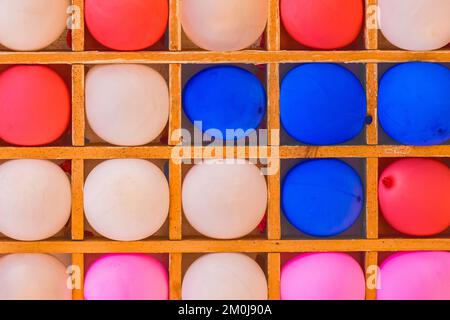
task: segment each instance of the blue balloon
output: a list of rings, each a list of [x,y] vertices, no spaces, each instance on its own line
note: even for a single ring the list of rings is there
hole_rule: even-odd
[[[346,142],[358,136],[364,127],[367,110],[365,92],[358,78],[351,72],[345,68],[335,64],[327,64],[313,63],[299,66],[291,70],[284,78],[281,85],[280,110],[282,125],[289,135],[302,143],[314,145],[333,145]]]
[[[335,159],[321,159],[317,160],[309,160],[301,163],[290,170],[284,179],[282,187],[282,206],[284,214],[290,223],[303,233],[317,237],[328,237],[340,234],[350,228],[356,221],[362,212],[364,200],[364,191],[361,179],[355,170],[345,162]]]
[[[216,66],[204,70],[196,74],[189,80],[184,89],[183,102],[184,112],[191,122],[202,121],[202,132],[214,129],[219,130],[225,140],[238,140],[244,138],[249,135],[248,130],[257,129],[264,118],[266,111],[266,95],[265,90],[260,80],[250,72],[244,69],[233,66]],[[226,130],[242,130],[234,135]]]
[[[410,145],[435,145],[447,142],[450,138],[450,69],[440,64],[420,62],[413,62],[396,65],[386,72],[380,81],[378,111],[379,120],[382,127],[389,136],[401,144]]]

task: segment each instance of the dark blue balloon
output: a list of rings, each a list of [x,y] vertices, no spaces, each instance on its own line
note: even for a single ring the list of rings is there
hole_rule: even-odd
[[[450,69],[440,64],[420,62],[412,62],[395,66],[386,72],[380,81],[378,113],[380,123],[385,132],[392,138],[401,144],[410,145],[434,145],[444,143],[450,139]]]
[[[362,212],[364,200],[364,193],[361,179],[355,170],[343,161],[332,159],[306,160],[290,170],[284,179],[282,189],[282,206],[284,214],[290,223],[303,233],[318,237],[327,237],[337,235],[349,229],[356,221]]]
[[[213,129],[219,130],[224,138],[228,140],[241,139],[248,135],[246,131],[258,128],[263,120],[266,110],[266,95],[265,90],[260,80],[250,72],[242,68],[231,66],[218,66],[206,69],[198,73],[189,80],[184,89],[183,102],[184,112],[191,122],[202,121],[202,132]],[[236,130],[242,129],[242,132],[237,132],[236,136],[227,132],[227,129]]]
[[[346,142],[358,136],[364,127],[367,110],[365,92],[359,80],[347,69],[335,64],[326,64],[314,63],[299,66],[291,70],[284,78],[281,85],[281,95],[280,105],[281,121],[288,134],[302,143],[314,145],[333,145]]]

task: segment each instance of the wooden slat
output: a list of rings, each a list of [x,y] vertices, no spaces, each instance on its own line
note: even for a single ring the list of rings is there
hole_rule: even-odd
[[[170,253],[169,272],[169,290],[170,300],[181,300],[181,296],[182,274],[182,253]]]
[[[84,0],[72,0],[72,24],[78,27],[71,30],[72,34],[72,50],[75,51],[80,52],[84,51],[85,24],[84,21]]]
[[[85,87],[84,83],[85,79],[85,69],[84,65],[73,65],[72,68],[72,142],[73,146],[85,146],[85,110],[84,106],[85,100]]]
[[[275,172],[270,172],[267,178],[268,180],[268,205],[267,228],[267,234],[269,240],[276,240],[281,239],[281,224],[280,220],[281,216],[280,207],[280,159],[271,159],[271,166],[273,166]]]
[[[169,74],[170,82],[169,86],[170,94],[170,104],[169,131],[169,145],[177,145],[180,141],[180,137],[175,134],[177,130],[181,129],[182,115],[181,107],[182,102],[181,93],[182,88],[181,79],[182,66],[179,64],[171,64],[169,68]]]
[[[72,295],[72,299],[75,300],[83,300],[84,298],[83,288],[84,282],[84,254],[82,253],[76,253],[72,254],[72,277],[77,277],[71,282],[76,286],[73,288]]]
[[[378,158],[368,158],[366,165],[366,225],[365,223],[366,230],[366,234],[367,238],[372,239],[378,239]]]
[[[72,197],[71,229],[71,236],[72,240],[84,240],[84,217],[83,198],[84,176],[84,160],[74,159],[72,161],[72,173],[71,177]]]
[[[378,49],[378,10],[377,6],[378,4],[378,0],[365,0],[366,8],[366,13],[365,36],[365,48],[369,50],[374,50]]]
[[[258,252],[264,253],[297,252],[326,252],[330,251],[347,252],[384,251],[388,252],[405,251],[424,251],[435,250],[450,251],[450,238],[405,239],[391,239],[359,239],[319,240],[274,240],[256,239],[220,241],[210,239],[173,241],[169,240],[155,240],[131,242],[121,242],[106,240],[88,240],[82,241],[52,240],[36,242],[25,242],[6,240],[0,241],[0,254],[24,252],[31,253],[109,253],[113,252],[118,253],[126,252],[137,253],[188,253],[233,252],[253,253]]]
[[[173,51],[177,51],[181,50],[182,43],[181,40],[182,39],[181,34],[180,7],[180,0],[169,0],[170,13],[169,16],[169,50]]]
[[[272,51],[276,51],[280,50],[280,13],[279,0],[268,0],[269,7],[268,14],[268,20],[266,33],[267,45],[267,50]]]
[[[268,256],[268,292],[270,300],[280,300],[280,271],[281,267],[280,254],[278,253],[269,253]]]
[[[366,66],[366,85],[367,107],[367,114],[372,118],[372,122],[366,126],[367,130],[367,144],[372,145],[378,145],[378,81],[378,65],[374,63],[368,63]]]
[[[268,100],[267,124],[268,130],[268,143],[271,145],[280,145],[280,85],[279,64],[269,64],[267,68],[267,86],[268,94],[267,92]]]
[[[181,202],[182,178],[182,167],[181,163],[176,163],[173,161],[169,161],[169,169],[170,199],[169,222],[169,239],[174,240],[182,240],[182,206]]]
[[[162,64],[172,63],[189,64],[228,63],[242,63],[257,64],[280,63],[324,62],[349,63],[379,63],[415,61],[444,62],[450,62],[450,50],[428,51],[377,50],[370,51],[366,50],[344,51],[274,51],[246,50],[234,52],[188,51],[172,52],[151,51],[137,52],[90,51],[86,52],[0,52],[0,64],[100,64],[123,63]]]
[[[377,291],[378,269],[378,256],[377,252],[365,252],[365,263],[366,285],[366,300],[376,300]]]

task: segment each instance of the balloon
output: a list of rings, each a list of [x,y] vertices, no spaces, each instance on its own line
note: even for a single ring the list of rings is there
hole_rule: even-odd
[[[116,50],[129,51],[141,50],[149,47],[156,43],[164,34],[166,30],[169,15],[168,0],[154,0],[150,1],[146,0],[85,0],[85,14],[86,24],[90,32],[95,39],[106,47]]]
[[[151,68],[143,65],[103,65],[92,68],[88,73],[86,79],[86,113],[89,124],[96,134],[109,143],[122,146],[135,146],[148,144],[156,139],[165,128],[169,117],[169,96],[167,83],[160,74]]]
[[[0,232],[13,239],[25,241],[36,241],[46,239],[55,235],[66,225],[71,213],[71,190],[70,181],[62,169],[52,162],[45,160],[37,160],[21,159],[19,160],[12,160],[0,165]]]
[[[145,239],[158,231],[167,219],[169,208],[169,186],[166,178],[160,169],[149,161],[136,159],[115,159],[103,162],[94,168],[86,179],[84,190],[84,206],[86,218],[91,226],[102,235],[113,240],[130,241]]]
[[[377,292],[377,300],[450,300],[450,252],[401,252],[392,255],[382,263],[380,273],[380,287]]]
[[[35,51],[43,49],[55,42],[62,34],[66,28],[67,22],[69,18],[67,12],[71,2],[70,0],[60,0],[56,1],[52,0],[0,0],[0,43],[10,49],[20,51]]]
[[[264,272],[256,262],[246,255],[238,253],[215,253],[203,255],[195,261],[187,270],[182,283],[182,300],[266,300],[268,295],[267,282]]]
[[[263,219],[267,205],[267,187],[265,179],[258,167],[245,160],[226,159],[228,160],[208,160],[194,166],[188,173],[183,181],[182,196],[184,213],[191,226],[202,234],[212,238],[223,239],[230,239],[243,237],[253,231]]]
[[[241,139],[249,135],[260,126],[266,111],[266,95],[263,85],[257,77],[248,71],[234,66],[217,66],[209,68],[198,73],[189,80],[184,89],[183,100],[183,104],[184,112],[192,123],[197,122],[201,122],[201,128],[203,132],[207,132],[211,136],[218,136],[227,140]]]
[[[337,49],[345,47],[355,41],[361,32],[364,18],[364,6],[362,0],[281,0],[281,16],[283,24],[290,36],[300,43],[306,46],[317,49]]]
[[[281,85],[280,110],[281,121],[284,128],[292,137],[301,142],[314,145],[332,145],[346,142],[358,136],[364,127],[367,109],[366,104],[365,92],[359,80],[348,70],[338,65],[332,64],[305,64],[292,69],[284,78]]]
[[[365,279],[363,271],[360,265],[350,255],[342,253],[312,253],[308,254],[301,254],[291,259],[282,266],[281,275],[281,300],[363,300],[365,297]]]
[[[400,143],[408,145],[434,145],[444,143],[450,139],[450,69],[443,65],[433,63],[417,62],[411,62],[398,65],[387,71],[381,79],[379,90],[378,115],[381,126],[389,136]]]
[[[260,38],[264,31],[267,23],[268,13],[268,0],[217,0],[213,1],[207,0],[181,0],[181,20],[183,28],[188,37],[198,46],[204,49],[214,51],[225,51],[242,50],[252,45]]]
[[[402,49],[409,50],[435,50],[446,46],[450,41],[450,20],[447,15],[450,11],[450,2],[446,0],[378,0],[380,27],[383,34],[392,44]]]
[[[321,237],[326,237],[338,235],[350,228],[356,221],[362,212],[364,200],[364,191],[361,179],[356,171],[349,165],[339,160],[331,159],[320,159],[302,162],[289,171],[283,181],[281,199],[283,211],[289,222],[302,232],[312,236]]]
[[[68,286],[69,276],[64,265],[54,257],[46,254],[10,254],[0,258],[0,300],[71,300],[72,293]]]
[[[395,162],[386,168],[383,172],[380,178],[379,189],[379,195],[380,207],[383,215],[387,222],[395,229],[405,234],[417,236],[429,236],[438,234],[446,230],[450,225],[450,169],[442,162],[430,159],[403,159]]]
[[[25,146],[38,146],[52,143],[61,137],[67,130],[70,122],[71,110],[70,94],[67,85],[55,71],[45,66],[22,66],[13,66],[0,74],[0,138],[11,144]]]
[[[86,300],[168,300],[169,284],[167,271],[160,261],[150,255],[140,254],[107,254],[97,259],[90,267],[86,273],[84,287],[84,295]]]

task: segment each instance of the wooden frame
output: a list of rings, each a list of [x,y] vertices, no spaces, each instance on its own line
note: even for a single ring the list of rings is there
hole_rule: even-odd
[[[170,8],[168,50],[163,52],[146,51],[142,52],[104,52],[84,50],[85,29],[83,20],[80,29],[72,31],[72,52],[0,52],[0,64],[66,64],[72,66],[72,147],[40,147],[34,148],[0,147],[0,159],[32,158],[72,160],[72,211],[70,240],[51,239],[47,241],[27,242],[0,240],[0,254],[23,252],[72,253],[72,263],[84,270],[84,253],[128,252],[169,253],[170,299],[181,299],[182,263],[183,253],[224,252],[250,252],[267,253],[267,270],[270,299],[280,299],[280,254],[286,252],[320,252],[325,251],[364,252],[366,267],[377,264],[379,252],[422,250],[450,250],[450,237],[428,239],[402,238],[379,238],[377,186],[378,182],[379,159],[395,157],[430,157],[443,158],[450,157],[450,146],[415,147],[378,144],[377,100],[378,82],[378,63],[399,62],[415,60],[442,62],[450,62],[450,51],[444,50],[429,52],[410,52],[398,50],[378,51],[378,30],[365,26],[365,50],[345,51],[280,51],[280,27],[279,0],[269,0],[270,6],[266,36],[267,50],[248,50],[236,52],[183,51],[179,0],[170,0]],[[256,239],[246,238],[241,240],[221,241],[203,238],[199,239],[184,239],[182,232],[182,211],[181,200],[182,166],[170,160],[169,170],[171,198],[168,239],[133,242],[119,242],[102,239],[85,240],[83,204],[84,162],[90,159],[132,158],[159,159],[171,159],[172,150],[178,141],[170,135],[168,145],[123,148],[106,146],[86,146],[85,141],[84,83],[85,65],[113,63],[169,64],[170,109],[169,132],[181,128],[182,111],[181,106],[181,73],[183,64],[231,63],[267,64],[268,113],[267,122],[268,129],[280,129],[279,105],[280,63],[329,62],[365,64],[368,114],[373,118],[366,131],[366,145],[354,146],[280,146],[279,136],[270,140],[270,146],[279,147],[279,154],[271,154],[271,147],[256,147],[261,153],[265,152],[277,162],[292,158],[366,158],[366,208],[365,227],[366,239],[282,240],[280,214],[280,173],[268,177],[269,200],[266,239]],[[83,299],[83,287],[74,289],[73,294],[74,299]],[[376,290],[367,288],[367,299],[376,299]],[[73,4],[79,8],[83,18],[83,0],[73,0]],[[378,0],[366,0],[366,7],[375,6]],[[373,11],[367,10],[366,21],[373,20]]]

